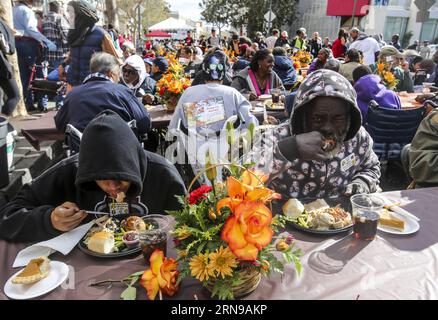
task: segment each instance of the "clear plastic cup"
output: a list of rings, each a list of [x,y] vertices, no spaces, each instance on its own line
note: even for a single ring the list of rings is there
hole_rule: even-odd
[[[279,103],[280,101],[281,90],[279,89],[270,89],[270,90],[269,94],[270,92],[272,99],[272,103]]]
[[[169,227],[169,222],[167,217],[162,215],[153,214],[142,217],[146,225],[146,230],[141,230],[137,229],[139,236],[139,240],[145,262],[149,264],[151,254],[157,249],[162,250],[166,257],[167,249],[167,238]]]
[[[353,223],[353,229],[354,235],[357,239],[366,240],[372,240],[375,238],[380,217],[380,213],[383,208],[384,204],[383,200],[376,196],[371,194],[356,194],[358,195],[353,195],[350,199],[352,205]]]

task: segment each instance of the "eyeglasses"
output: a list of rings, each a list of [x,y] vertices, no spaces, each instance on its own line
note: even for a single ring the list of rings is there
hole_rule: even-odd
[[[225,67],[221,64],[210,64],[209,67],[210,70],[215,71],[216,69],[220,71],[222,71],[224,68]]]
[[[133,75],[137,74],[137,71],[132,69],[130,69],[122,68],[122,71],[124,74]]]

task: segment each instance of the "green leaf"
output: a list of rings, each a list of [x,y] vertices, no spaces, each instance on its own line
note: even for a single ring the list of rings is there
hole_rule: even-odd
[[[298,275],[300,275],[302,270],[302,266],[301,262],[298,257],[294,256],[293,255],[294,265],[295,263],[295,268],[297,272]]]
[[[121,294],[121,299],[126,300],[135,300],[136,298],[136,288],[132,286],[128,286]]]

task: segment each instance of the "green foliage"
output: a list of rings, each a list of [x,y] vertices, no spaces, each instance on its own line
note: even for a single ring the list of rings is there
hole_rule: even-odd
[[[128,286],[121,294],[121,299],[126,300],[135,300],[136,298],[136,288],[132,286]]]

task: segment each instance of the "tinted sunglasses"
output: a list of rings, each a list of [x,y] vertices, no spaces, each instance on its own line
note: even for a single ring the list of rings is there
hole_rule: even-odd
[[[221,64],[210,64],[209,67],[209,69],[213,71],[217,69],[217,70],[222,71],[224,68],[225,67]]]

